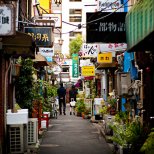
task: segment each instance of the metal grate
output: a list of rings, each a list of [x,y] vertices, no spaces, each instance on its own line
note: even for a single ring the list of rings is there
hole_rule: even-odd
[[[35,143],[37,143],[38,139],[38,122],[37,118],[29,118],[28,127],[28,144]]]
[[[10,144],[10,153],[17,153],[15,154],[19,153],[23,153],[24,150],[23,145],[23,125],[10,125],[9,130]]]

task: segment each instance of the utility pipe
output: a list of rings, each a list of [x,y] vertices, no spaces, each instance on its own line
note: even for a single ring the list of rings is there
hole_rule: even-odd
[[[6,100],[6,91],[7,87],[6,89],[8,75],[9,70],[11,67],[11,59],[9,59],[9,65],[6,71],[5,72],[4,86],[4,127],[5,139],[5,143],[7,139],[6,136],[7,138],[6,124],[6,103],[7,105]],[[7,152],[7,149],[6,150]]]

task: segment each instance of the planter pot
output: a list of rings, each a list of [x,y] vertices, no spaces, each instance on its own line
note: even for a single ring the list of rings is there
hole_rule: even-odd
[[[154,150],[149,150],[151,151],[145,151],[145,154],[154,154]]]
[[[12,76],[16,76],[15,77],[20,75],[20,71],[21,65],[17,64],[13,64],[12,67]]]
[[[119,153],[122,154],[130,154],[131,148],[132,147],[127,146],[129,147],[125,147],[119,146]]]
[[[95,120],[102,120],[102,117],[99,115],[95,115]]]
[[[81,118],[81,113],[79,112],[77,112],[77,116],[80,116]]]
[[[85,114],[83,113],[81,114],[83,119],[85,119]]]

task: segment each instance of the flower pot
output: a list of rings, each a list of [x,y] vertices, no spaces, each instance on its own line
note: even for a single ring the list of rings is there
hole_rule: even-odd
[[[12,76],[16,76],[15,77],[20,75],[20,71],[21,65],[17,64],[13,64],[12,67]]]

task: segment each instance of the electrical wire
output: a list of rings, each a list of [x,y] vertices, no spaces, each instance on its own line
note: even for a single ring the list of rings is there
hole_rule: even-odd
[[[126,4],[128,4],[126,3],[130,0],[127,0],[126,2],[114,11],[105,16],[101,17],[91,21],[87,22],[86,25],[89,24],[91,24],[92,23],[100,20],[106,18],[111,15],[115,13],[116,11],[120,9]]]
[[[118,10],[122,8],[129,7],[133,5],[125,6],[129,0],[126,1],[126,2],[119,7],[113,12],[112,12],[107,15],[96,19],[88,22],[84,24],[80,25],[81,28],[86,28],[86,25],[100,20],[105,18],[111,15],[117,11]],[[67,34],[73,32],[78,29],[80,28],[78,28],[79,26],[79,24],[77,25],[71,23],[65,22],[67,21],[62,21],[63,23],[73,26],[78,27],[75,29],[67,32],[59,33],[62,34]],[[22,10],[21,9],[22,15],[23,13],[24,18],[27,22],[24,21],[23,23],[29,24],[27,23],[29,22],[30,24],[35,25],[36,25],[36,24],[28,20],[25,16]],[[119,0],[117,0],[115,1],[108,6],[104,8],[100,11],[97,12],[101,12],[107,10],[113,10],[111,9],[106,9],[110,6],[113,6],[111,5],[118,1]],[[43,8],[39,6],[40,8],[44,10]],[[56,34],[60,34],[58,33],[53,33]],[[17,22],[21,22],[23,21],[19,21]],[[105,1],[108,2],[108,1],[109,0]]]

